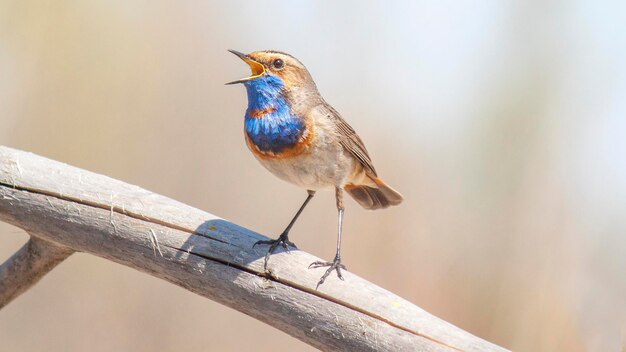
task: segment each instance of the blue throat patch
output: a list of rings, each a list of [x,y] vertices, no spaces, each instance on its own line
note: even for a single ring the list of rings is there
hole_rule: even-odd
[[[248,101],[248,107],[245,117],[245,130],[251,141],[262,151],[278,153],[297,144],[307,128],[302,118],[292,115],[290,105],[281,93],[284,86],[283,81],[278,77],[267,75],[248,81],[243,82],[247,89]],[[253,116],[257,111],[269,111],[261,116]]]

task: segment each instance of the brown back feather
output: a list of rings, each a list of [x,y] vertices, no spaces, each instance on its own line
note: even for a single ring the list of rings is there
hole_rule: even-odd
[[[337,129],[342,146],[354,156],[363,166],[367,174],[376,178],[377,174],[368,152],[363,142],[352,127],[344,120],[334,108],[325,102],[324,102],[322,107],[323,111],[334,123]]]

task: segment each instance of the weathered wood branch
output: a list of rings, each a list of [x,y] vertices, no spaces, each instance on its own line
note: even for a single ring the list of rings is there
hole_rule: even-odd
[[[251,248],[254,242],[265,237],[210,214],[132,185],[31,154],[0,146],[0,219],[26,230],[31,236],[31,241],[0,267],[0,308],[26,290],[50,270],[74,251],[90,253],[136,269],[165,280],[254,317],[322,350],[369,351],[506,351],[428,313],[407,301],[349,272],[344,273],[345,281],[331,280],[315,290],[321,272],[308,269],[308,264],[319,259],[301,250],[275,254],[270,262],[270,273],[263,271],[263,257],[267,248]]]
[[[73,252],[72,250],[41,239],[37,237],[32,237],[29,241],[0,267],[0,309],[38,282],[41,278],[65,259]]]

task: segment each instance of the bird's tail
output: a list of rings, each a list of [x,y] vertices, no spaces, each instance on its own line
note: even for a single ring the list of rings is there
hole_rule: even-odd
[[[389,186],[380,179],[375,177],[369,177],[374,184],[363,185],[347,184],[344,188],[360,205],[366,209],[374,210],[387,208],[387,207],[400,204],[403,200],[402,195]]]

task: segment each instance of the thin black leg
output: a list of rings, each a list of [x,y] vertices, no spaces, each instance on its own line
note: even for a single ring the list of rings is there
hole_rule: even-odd
[[[280,245],[288,251],[289,250],[288,246],[293,246],[291,247],[297,248],[295,244],[289,240],[288,236],[289,232],[296,221],[306,206],[313,197],[316,192],[312,190],[308,190],[308,195],[304,202],[299,209],[288,225],[278,238],[274,240],[261,240],[256,242],[253,246],[253,248],[257,245],[262,244],[266,244],[271,246],[265,256],[264,269],[267,270],[267,266],[269,259],[271,255],[276,249]]]
[[[334,270],[337,274],[339,279],[343,280],[343,277],[341,273],[341,269],[347,270],[345,266],[341,262],[341,256],[340,252],[341,248],[341,242],[342,226],[344,210],[343,201],[343,191],[340,187],[336,187],[336,196],[338,212],[338,232],[336,254],[334,260],[331,262],[327,262],[317,261],[310,264],[309,268],[329,267],[320,279],[316,287],[316,290]]]

